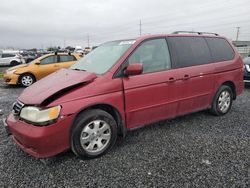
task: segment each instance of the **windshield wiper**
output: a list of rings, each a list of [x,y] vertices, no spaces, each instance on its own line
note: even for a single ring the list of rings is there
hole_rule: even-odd
[[[81,71],[87,71],[83,69],[81,69],[76,68],[72,70]]]

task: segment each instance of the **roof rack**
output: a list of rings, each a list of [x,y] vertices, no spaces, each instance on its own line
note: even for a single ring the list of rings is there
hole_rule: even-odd
[[[183,33],[196,34],[201,35],[206,34],[218,36],[220,36],[216,33],[207,32],[203,32],[189,31],[176,31],[171,34],[179,34]]]

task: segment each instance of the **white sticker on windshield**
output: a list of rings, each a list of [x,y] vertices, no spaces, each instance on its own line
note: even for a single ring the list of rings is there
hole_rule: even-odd
[[[137,41],[135,40],[131,40],[127,41],[122,41],[118,44],[120,45],[124,45],[133,44]]]

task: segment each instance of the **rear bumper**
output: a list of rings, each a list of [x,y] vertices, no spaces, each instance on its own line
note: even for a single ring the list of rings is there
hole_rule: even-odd
[[[54,156],[70,148],[69,134],[72,120],[72,116],[68,116],[63,119],[58,120],[57,122],[51,125],[47,126],[40,127],[31,125],[17,119],[11,113],[6,122],[16,144],[23,150],[29,154],[35,157],[40,158],[44,158]]]
[[[4,75],[3,79],[6,84],[13,85],[17,85],[18,83],[19,75],[13,74],[4,74]]]

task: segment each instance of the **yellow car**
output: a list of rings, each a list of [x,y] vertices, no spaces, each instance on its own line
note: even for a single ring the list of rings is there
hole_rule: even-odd
[[[6,71],[4,75],[4,82],[7,84],[11,85],[15,85],[19,84],[25,87],[27,87],[34,83],[36,81],[62,68],[67,68],[74,64],[75,62],[81,58],[81,56],[77,54],[63,53],[55,53],[51,54],[48,54],[40,57],[28,64],[25,64],[13,67],[7,70]]]

